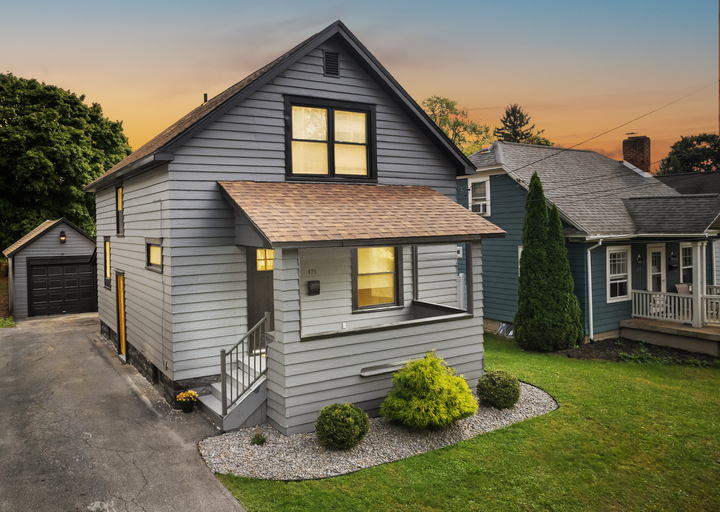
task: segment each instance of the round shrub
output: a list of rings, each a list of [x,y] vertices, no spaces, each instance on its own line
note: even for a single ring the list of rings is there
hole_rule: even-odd
[[[519,381],[512,375],[502,370],[493,370],[485,373],[478,383],[477,388],[478,399],[483,406],[499,409],[510,408],[519,401],[521,390]]]
[[[321,445],[331,450],[347,450],[356,446],[365,436],[369,430],[369,419],[367,414],[355,405],[347,404],[334,404],[324,407],[320,412],[315,423],[315,427],[318,439]]]
[[[398,423],[411,430],[416,431],[441,428],[461,419],[472,416],[477,410],[478,406],[465,379],[457,375],[454,369],[448,367],[443,360],[436,356],[433,352],[428,352],[423,359],[410,361],[393,375],[393,387],[382,404],[380,414],[390,421]]]

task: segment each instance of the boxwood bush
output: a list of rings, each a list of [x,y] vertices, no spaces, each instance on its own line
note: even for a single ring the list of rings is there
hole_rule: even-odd
[[[502,370],[494,370],[492,371],[487,371],[479,381],[477,387],[477,391],[478,399],[483,406],[499,409],[511,408],[519,400],[521,389],[519,382],[514,376]]]
[[[352,404],[332,404],[325,407],[321,410],[315,423],[316,434],[321,445],[331,450],[347,450],[356,446],[365,436],[369,430],[369,417],[363,410]]]
[[[462,419],[472,416],[477,410],[478,406],[465,379],[457,375],[454,369],[448,367],[442,359],[436,356],[434,352],[428,352],[423,359],[410,361],[393,375],[393,387],[382,404],[380,414],[388,420],[402,425],[411,430],[418,431],[443,427]]]

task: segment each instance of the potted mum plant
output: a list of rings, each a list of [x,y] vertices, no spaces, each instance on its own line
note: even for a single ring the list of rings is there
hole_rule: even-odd
[[[177,394],[176,400],[179,405],[184,413],[191,413],[193,410],[194,404],[198,399],[198,393],[192,390],[188,390]]]

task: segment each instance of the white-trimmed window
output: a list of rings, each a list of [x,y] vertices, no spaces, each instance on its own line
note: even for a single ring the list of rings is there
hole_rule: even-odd
[[[523,246],[518,246],[518,276],[520,276],[520,267],[521,257],[523,249]]]
[[[680,282],[692,285],[693,281],[693,249],[690,243],[680,244],[680,265],[681,267]]]
[[[607,248],[607,303],[626,301],[631,299],[631,266],[630,261],[631,253],[630,246],[613,246]]]
[[[468,179],[468,208],[474,212],[484,216],[488,216],[491,214],[490,207],[490,182],[489,177],[476,177]]]

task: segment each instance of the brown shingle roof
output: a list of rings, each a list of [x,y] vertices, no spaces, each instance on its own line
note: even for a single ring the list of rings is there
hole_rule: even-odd
[[[235,203],[268,241],[273,245],[311,244],[325,242],[334,245],[360,245],[375,240],[391,240],[395,243],[412,240],[420,242],[447,241],[464,241],[489,237],[503,237],[505,232],[496,226],[428,187],[301,183],[266,183],[239,181],[225,181],[219,183],[231,201]]]
[[[3,254],[7,257],[18,250],[23,246],[44,232],[62,219],[57,220],[49,220],[45,221],[37,227],[3,251]]]

